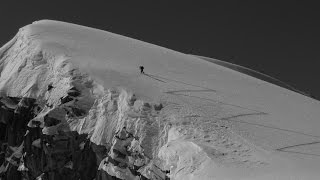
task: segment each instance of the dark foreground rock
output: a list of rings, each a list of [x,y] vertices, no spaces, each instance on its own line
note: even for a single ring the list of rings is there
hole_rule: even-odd
[[[129,179],[168,179],[163,171],[149,177],[145,177],[141,172],[148,159],[144,154],[136,151],[130,145],[137,139],[124,128],[119,132],[116,133],[113,139],[113,143],[108,146],[104,145],[97,145],[89,140],[86,134],[79,134],[74,131],[58,131],[54,133],[43,134],[43,128],[49,129],[60,124],[60,120],[47,116],[44,117],[44,123],[42,129],[40,121],[30,121],[35,117],[42,107],[36,104],[36,100],[28,98],[17,98],[7,97],[0,100],[0,145],[1,149],[0,156],[0,180],[21,180],[19,179],[31,180],[35,179],[42,180],[106,180]],[[118,177],[110,168],[117,168],[123,172],[124,176]]]
[[[1,167],[0,172],[0,176],[2,180],[35,179],[48,179],[53,180],[57,179],[62,180],[66,179],[71,180],[76,179],[90,180],[95,178],[97,174],[97,156],[93,149],[94,145],[87,139],[85,134],[80,135],[75,132],[60,132],[55,135],[46,135],[42,134],[42,128],[35,122],[33,127],[26,126],[30,120],[35,117],[40,107],[36,104],[34,99],[7,98],[16,104],[16,107],[13,109],[9,107],[4,100],[1,101],[0,116],[0,141],[1,145],[0,160]],[[52,118],[45,117],[45,126],[48,127],[56,125],[58,121]]]

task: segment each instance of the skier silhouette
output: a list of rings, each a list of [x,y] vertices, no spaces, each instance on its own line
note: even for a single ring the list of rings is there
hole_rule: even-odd
[[[144,71],[144,66],[139,66],[140,72],[141,74],[145,74]]]

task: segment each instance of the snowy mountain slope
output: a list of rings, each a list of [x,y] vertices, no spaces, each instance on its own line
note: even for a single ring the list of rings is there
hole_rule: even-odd
[[[256,78],[262,80],[279,86],[285,88],[299,93],[304,95],[308,96],[307,94],[301,91],[300,91],[286,83],[281,81],[277,79],[267,75],[251,69],[238,65],[223,61],[211,58],[201,56],[193,55],[207,61],[212,62],[219,65],[223,66],[245,74]]]
[[[42,20],[21,28],[14,39],[0,49],[0,86],[1,96],[34,98],[41,109],[28,125],[33,126],[33,121],[40,121],[43,135],[57,136],[63,132],[76,131],[80,134],[87,134],[91,142],[110,148],[115,133],[124,127],[138,139],[136,143],[132,143],[131,148],[138,148],[148,160],[145,166],[141,168],[142,174],[152,179],[152,172],[158,171],[152,163],[164,170],[170,170],[170,179],[315,179],[319,178],[320,156],[319,152],[320,140],[320,120],[319,101],[289,90],[233,70],[195,57],[111,33],[72,24],[48,20]],[[123,179],[135,179],[129,172],[117,169],[113,175]],[[46,117],[57,119],[61,122],[52,126],[45,126]],[[144,65],[146,74],[139,74],[139,65]],[[101,169],[108,169],[101,164]]]

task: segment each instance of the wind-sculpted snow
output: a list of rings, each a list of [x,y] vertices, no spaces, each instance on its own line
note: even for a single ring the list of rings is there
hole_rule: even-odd
[[[310,179],[318,176],[317,146],[319,141],[319,102],[291,91],[209,62],[202,61],[195,57],[103,31],[66,23],[45,20],[37,22],[22,28],[13,39],[0,49],[0,126],[1,138],[0,175],[5,178],[46,179],[158,179],[194,180],[217,179],[288,179],[292,177]],[[145,65],[145,74],[140,74],[139,65]]]

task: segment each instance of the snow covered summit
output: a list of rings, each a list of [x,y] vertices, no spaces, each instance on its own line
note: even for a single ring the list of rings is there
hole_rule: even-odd
[[[6,159],[0,169],[0,173],[7,175],[18,170],[22,177],[55,179],[64,172],[74,175],[74,179],[104,179],[108,178],[131,179],[145,178],[152,179],[163,179],[167,178],[179,180],[214,179],[317,179],[320,175],[320,134],[318,130],[320,126],[320,102],[298,93],[203,59],[104,31],[58,21],[42,20],[21,28],[15,37],[0,49],[0,106],[1,131],[16,133],[12,130],[21,126],[17,135],[8,134],[0,139],[5,148],[13,150],[4,154]],[[45,153],[41,160],[41,165],[35,165],[28,155]],[[79,157],[87,157],[84,162],[91,162],[90,168],[83,168],[78,161]],[[59,156],[64,153],[72,158],[59,161],[52,156]],[[145,74],[140,73],[139,66],[145,66]],[[28,114],[27,118],[23,118],[22,113]]]

